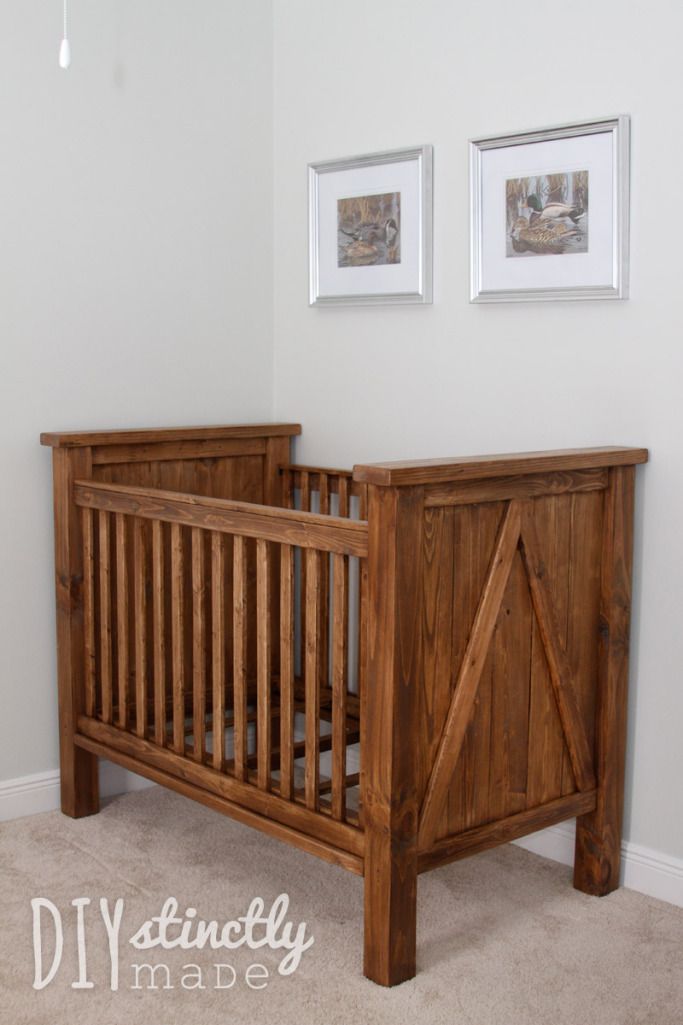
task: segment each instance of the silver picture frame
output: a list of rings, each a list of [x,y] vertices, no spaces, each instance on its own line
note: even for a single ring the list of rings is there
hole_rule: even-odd
[[[432,230],[433,152],[431,144],[345,158],[322,161],[308,164],[309,232],[309,306],[405,304],[428,304],[432,302]],[[326,211],[321,211],[321,196],[327,176],[344,174],[343,182],[348,177],[348,191],[350,195],[360,195],[365,172],[387,166],[387,182],[392,181],[390,166],[405,163],[414,165],[412,207],[415,220],[410,256],[410,275],[400,274],[395,286],[385,280],[393,275],[378,275],[376,266],[356,267],[354,277],[361,282],[345,291],[336,276],[337,287],[330,288],[331,273],[325,273],[321,250],[321,229],[325,214],[330,217],[330,203],[326,203]],[[326,239],[330,247],[332,234],[328,224]],[[335,261],[337,248],[335,241]]]
[[[629,287],[629,188],[630,166],[630,119],[627,114],[547,128],[475,138],[469,141],[470,172],[470,302],[475,303],[490,303],[562,300],[627,299]],[[577,140],[576,155],[580,167],[581,141],[597,134],[608,134],[610,138],[611,168],[611,238],[605,238],[602,245],[605,255],[600,264],[600,282],[575,280],[566,285],[527,282],[528,287],[491,287],[491,278],[504,276],[498,269],[493,273],[489,270],[498,258],[497,268],[503,267],[498,252],[497,257],[490,255],[495,247],[490,241],[487,247],[484,236],[487,202],[494,202],[484,183],[486,156],[494,150],[503,150],[556,140]],[[572,270],[573,277],[580,279],[582,264],[574,262]],[[524,273],[527,278],[533,278],[533,261],[526,261],[532,268]],[[500,205],[500,196],[494,200]]]

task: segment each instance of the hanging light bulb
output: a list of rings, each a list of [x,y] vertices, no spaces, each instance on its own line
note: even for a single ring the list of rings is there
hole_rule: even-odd
[[[63,9],[63,38],[60,46],[59,57],[59,66],[63,69],[69,69],[71,62],[71,54],[70,45],[68,37],[68,0],[64,0]]]

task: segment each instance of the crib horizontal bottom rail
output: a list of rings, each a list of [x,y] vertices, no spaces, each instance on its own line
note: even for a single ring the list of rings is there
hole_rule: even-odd
[[[588,813],[595,809],[597,800],[597,790],[593,790],[572,794],[524,811],[439,840],[428,850],[420,852],[418,856],[418,871],[421,873],[521,837],[574,817]]]
[[[308,809],[297,803],[284,800],[277,795],[236,779],[112,726],[81,716],[78,721],[78,731],[74,739],[75,745],[92,751],[91,742],[97,743],[101,749],[95,753],[123,764],[120,755],[133,760],[137,767],[131,770],[152,778],[145,769],[152,769],[191,787],[211,794],[218,799],[256,816],[263,824],[260,828],[267,832],[270,824],[279,824],[331,848],[340,856],[345,855],[362,860],[364,852],[364,834],[361,829]],[[233,814],[226,806],[225,814]]]
[[[363,858],[349,853],[321,840],[305,834],[293,828],[267,818],[208,790],[198,786],[88,737],[78,735],[75,739],[76,745],[93,754],[110,760],[133,772],[169,789],[173,790],[233,819],[289,844],[358,875],[363,875]]]

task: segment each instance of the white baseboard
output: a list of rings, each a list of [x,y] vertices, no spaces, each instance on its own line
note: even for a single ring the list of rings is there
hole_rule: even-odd
[[[683,908],[683,860],[630,842],[626,841],[622,845],[622,884],[626,887],[673,904]],[[58,809],[60,805],[59,774],[57,770],[0,782],[0,822]],[[544,857],[569,865],[573,864],[575,824],[571,822],[554,826],[516,841],[517,845]],[[102,796],[106,797],[141,789],[155,784],[110,762],[100,760],[100,787]]]
[[[683,908],[683,860],[624,840],[622,847],[621,884],[626,887]],[[515,841],[516,844],[532,852],[567,865],[572,865],[574,858],[575,822],[566,822]]]
[[[7,821],[35,814],[60,809],[60,794],[59,771],[50,771],[0,782],[0,822]],[[130,772],[111,762],[100,760],[99,770],[100,792],[103,798],[140,789],[153,785],[150,781]]]

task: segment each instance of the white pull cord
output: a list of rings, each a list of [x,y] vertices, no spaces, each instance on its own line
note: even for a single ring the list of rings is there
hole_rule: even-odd
[[[71,54],[70,45],[68,37],[68,0],[64,0],[63,9],[63,37],[60,48],[59,55],[59,66],[63,69],[69,69],[71,62]]]

